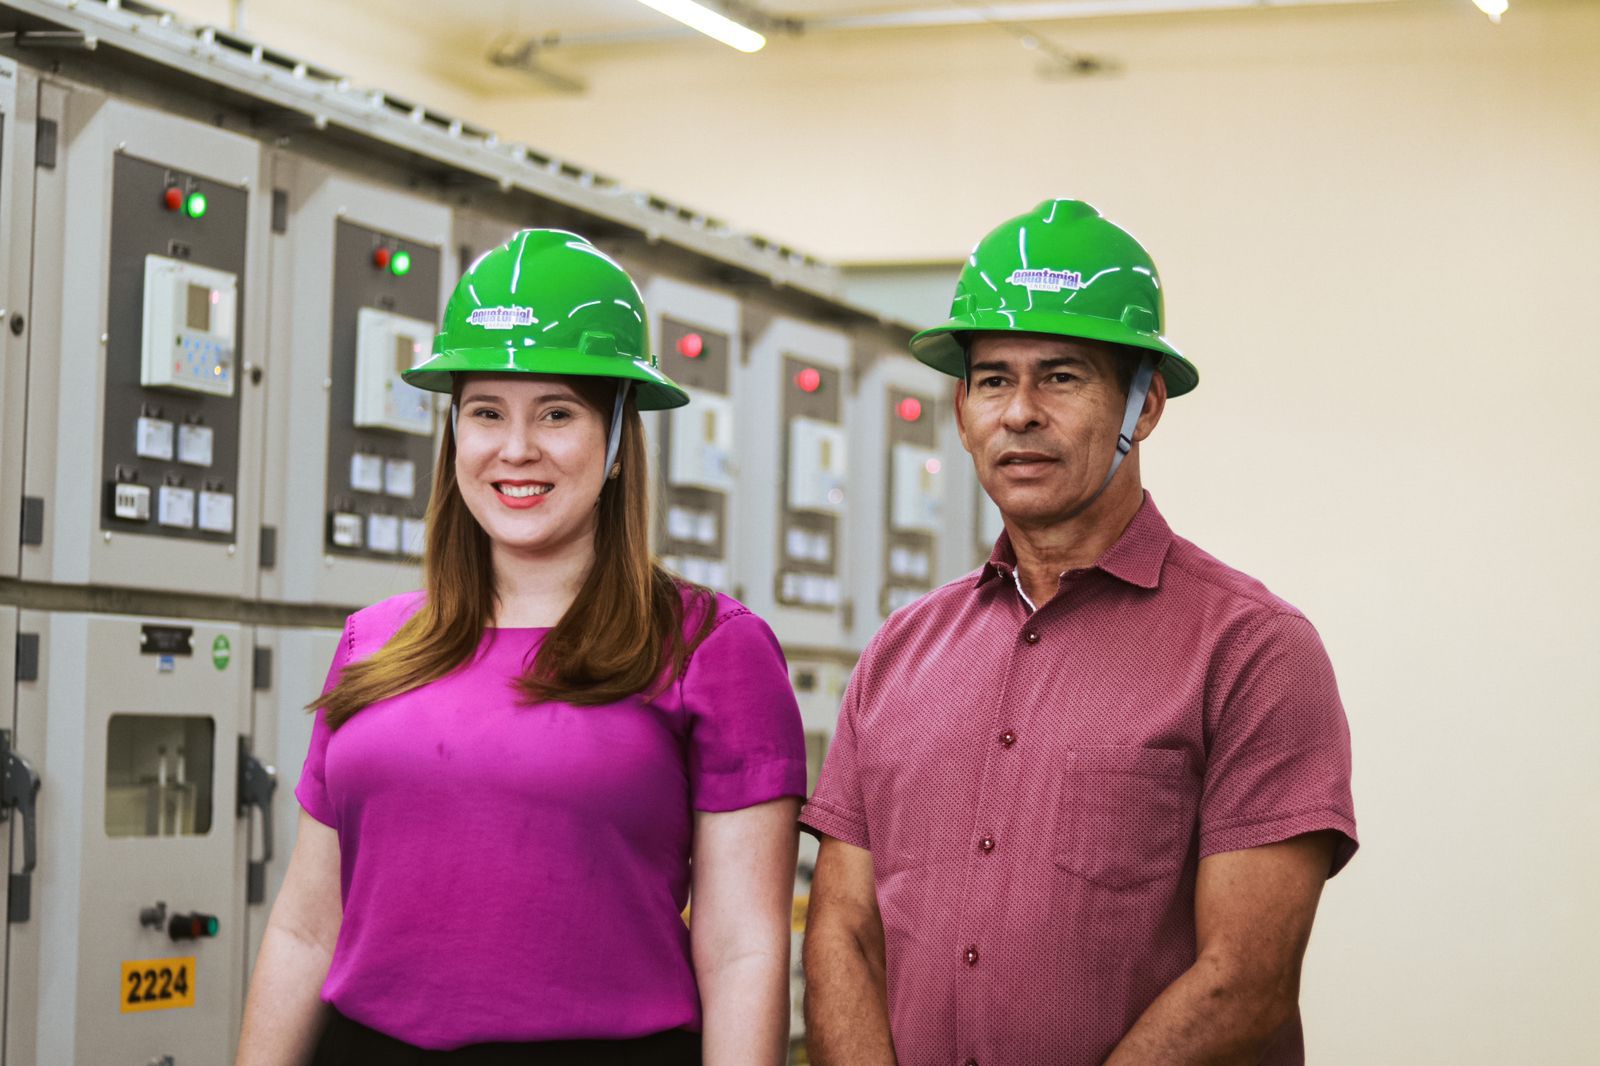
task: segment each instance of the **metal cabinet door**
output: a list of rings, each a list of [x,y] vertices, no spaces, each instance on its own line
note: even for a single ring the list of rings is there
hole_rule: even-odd
[[[40,774],[39,869],[33,882],[33,922],[12,928],[7,1063],[150,1062],[169,1054],[177,1064],[229,1061],[239,1020],[245,936],[237,797],[239,739],[248,719],[250,631],[231,623],[24,610],[19,625],[40,637],[38,679],[17,684],[18,734]]]

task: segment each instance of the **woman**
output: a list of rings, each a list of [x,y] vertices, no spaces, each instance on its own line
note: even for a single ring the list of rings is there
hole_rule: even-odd
[[[672,578],[649,558],[646,450],[639,410],[682,406],[688,397],[654,367],[639,291],[616,263],[570,232],[528,230],[478,260],[455,289],[432,358],[403,376],[417,387],[452,394],[451,424],[436,465],[424,562],[425,590],[383,602],[350,616],[323,693],[297,796],[304,808],[291,864],[269,920],[247,1005],[238,1064],[701,1063],[717,1066],[782,1062],[788,1014],[788,952],[797,805],[805,785],[802,729],[781,653],[767,625],[734,601]],[[682,920],[692,881],[693,923]]]

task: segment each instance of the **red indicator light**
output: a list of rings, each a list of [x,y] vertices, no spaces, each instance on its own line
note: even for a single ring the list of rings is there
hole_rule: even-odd
[[[373,265],[380,270],[384,270],[388,268],[392,259],[392,252],[389,248],[381,246],[373,250],[372,257]]]
[[[679,353],[686,358],[693,359],[697,358],[704,352],[703,338],[697,333],[688,333],[679,338],[676,346]]]
[[[922,406],[919,400],[913,397],[907,397],[900,400],[896,407],[896,412],[901,419],[908,422],[915,422],[920,418],[922,411]]]
[[[182,191],[175,186],[169,186],[163,191],[163,204],[166,210],[173,212],[179,211],[183,207],[184,197]]]
[[[817,369],[808,367],[798,372],[794,379],[796,385],[802,392],[811,393],[817,392],[821,385],[821,374]]]

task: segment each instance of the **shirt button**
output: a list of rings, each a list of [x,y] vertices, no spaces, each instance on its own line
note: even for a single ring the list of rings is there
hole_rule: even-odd
[[[983,852],[988,853],[992,851],[995,846],[995,842],[992,837],[984,837],[979,843],[979,847]]]
[[[1023,637],[1024,641],[1029,645],[1035,645],[1040,641],[1040,636],[1038,632],[1030,629],[1024,632]]]
[[[999,740],[1002,745],[1007,748],[1011,747],[1016,741],[1016,736],[1014,732],[1008,730],[1003,732],[999,736]]]
[[[966,963],[969,967],[977,965],[979,954],[975,946],[971,946],[966,949],[964,957]]]

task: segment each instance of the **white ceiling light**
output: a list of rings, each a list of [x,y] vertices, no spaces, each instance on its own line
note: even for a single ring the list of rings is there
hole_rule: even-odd
[[[1510,0],[1473,0],[1476,6],[1489,17],[1492,22],[1498,24],[1503,14],[1508,10]]]
[[[763,35],[694,0],[638,0],[643,4],[741,52],[752,53],[764,47],[766,39]]]

